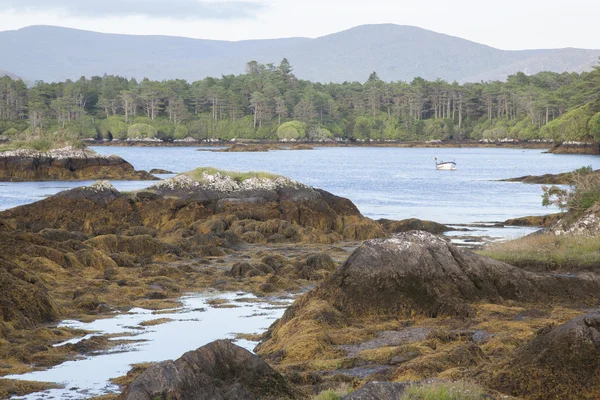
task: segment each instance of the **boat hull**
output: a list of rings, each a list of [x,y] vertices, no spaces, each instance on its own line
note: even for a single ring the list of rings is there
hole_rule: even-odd
[[[439,163],[436,165],[436,169],[439,170],[456,170],[456,163],[452,162],[447,162],[443,163]]]

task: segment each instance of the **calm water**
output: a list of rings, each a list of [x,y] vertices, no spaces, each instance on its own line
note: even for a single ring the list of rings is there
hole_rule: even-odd
[[[589,165],[596,169],[600,168],[600,156],[544,154],[542,150],[499,149],[491,148],[426,149],[388,148],[321,148],[303,151],[274,151],[266,153],[215,153],[188,148],[96,147],[96,151],[102,154],[117,154],[130,162],[138,169],[162,168],[177,172],[183,172],[199,166],[207,166],[241,171],[256,170],[277,173],[351,199],[364,215],[374,218],[404,219],[412,217],[452,224],[485,221],[500,221],[519,216],[545,214],[554,210],[541,207],[541,186],[495,181],[504,178],[562,172]],[[0,210],[32,202],[62,190],[91,182],[47,182],[43,183],[0,183]],[[457,171],[435,171],[434,157],[444,160],[457,160]],[[151,184],[147,182],[114,182],[118,188],[124,190],[140,189]]]
[[[88,324],[75,321],[65,321],[60,325],[105,334],[115,335],[112,340],[123,339],[141,341],[138,343],[120,346],[108,352],[64,363],[48,370],[21,375],[6,376],[6,378],[58,383],[66,387],[59,389],[55,389],[18,398],[31,400],[38,399],[83,399],[108,393],[119,393],[118,385],[110,384],[109,380],[126,374],[132,364],[178,358],[186,352],[218,339],[233,338],[235,333],[261,333],[278,318],[283,314],[283,306],[274,307],[267,303],[256,302],[253,295],[229,293],[199,294],[186,296],[181,299],[183,307],[156,315],[148,310],[136,309],[109,319],[101,319]],[[238,307],[234,308],[212,308],[207,302],[212,299],[229,299]],[[158,318],[170,318],[172,322],[157,326],[143,327],[138,324]],[[236,344],[249,350],[253,349],[257,343],[239,339]],[[75,343],[81,339],[64,343]]]

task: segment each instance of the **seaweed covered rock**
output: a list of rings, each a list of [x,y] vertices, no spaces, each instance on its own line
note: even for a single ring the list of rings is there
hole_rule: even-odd
[[[30,328],[40,323],[45,323],[55,321],[58,317],[58,312],[50,298],[44,286],[32,275],[18,266],[14,263],[3,258],[0,258],[0,322],[6,322],[11,324],[16,328]]]
[[[498,303],[508,300],[530,303],[543,302],[555,299],[566,301],[595,303],[600,295],[600,276],[587,273],[579,275],[535,274],[454,246],[445,240],[425,232],[413,231],[389,238],[366,241],[326,280],[314,289],[298,299],[271,328],[267,335],[268,339],[257,347],[257,351],[263,356],[280,360],[289,357],[290,361],[307,360],[321,352],[333,349],[327,330],[346,325],[352,321],[378,320],[382,321],[399,318],[408,318],[418,315],[429,316],[473,317],[475,313],[472,303],[487,302]],[[300,341],[304,343],[302,351],[297,351]],[[312,345],[315,352],[307,350]]]
[[[88,187],[72,189],[35,203],[4,211],[2,215],[14,228],[37,232],[45,229],[62,230],[82,233],[87,235],[128,234],[150,230],[156,235],[169,234],[182,230],[192,230],[199,234],[225,235],[230,232],[248,243],[260,243],[289,241],[298,242],[331,243],[346,239],[353,240],[363,240],[387,235],[380,225],[362,215],[351,201],[282,177],[252,177],[243,180],[216,173],[212,175],[204,174],[196,180],[184,175],[162,181],[144,191],[145,195],[126,196],[118,191],[107,182],[100,182]]]
[[[434,234],[439,234],[453,230],[453,228],[436,222],[416,219],[416,218],[397,221],[386,219],[381,219],[377,221],[388,232],[393,234],[396,233],[406,232],[414,230],[418,230],[428,232]]]
[[[148,369],[133,381],[123,395],[124,400],[152,400],[158,398],[180,400],[192,399],[197,400],[214,400],[289,399],[296,398],[294,391],[282,376],[261,359],[248,351],[225,340],[217,340],[195,350],[185,353],[179,360],[162,362]]]
[[[126,180],[153,180],[158,179],[145,171],[136,171],[130,163],[117,156],[104,156],[88,149],[83,150],[67,147],[68,148],[56,149],[43,152],[35,150],[17,150],[0,153],[0,181],[38,181],[61,180],[88,180],[103,179]]]
[[[497,390],[527,399],[543,400],[550,399],[598,399],[600,395],[600,312],[593,312],[576,318],[552,329],[548,328],[541,330],[536,338],[515,351],[513,357],[500,365],[493,365],[490,369],[490,375],[487,384]]]

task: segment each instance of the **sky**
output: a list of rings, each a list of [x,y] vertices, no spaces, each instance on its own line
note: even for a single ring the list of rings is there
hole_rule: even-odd
[[[319,37],[364,24],[390,23],[415,26],[463,38],[506,50],[572,47],[600,49],[600,27],[597,22],[600,11],[600,0],[508,0],[496,1],[472,0],[291,0],[46,0],[0,0],[0,30],[11,30],[33,25],[54,25],[109,33],[154,34],[225,40],[236,40],[293,37]]]

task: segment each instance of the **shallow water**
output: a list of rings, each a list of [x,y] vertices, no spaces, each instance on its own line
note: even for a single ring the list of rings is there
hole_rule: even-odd
[[[78,360],[69,361],[48,370],[21,375],[7,376],[6,378],[58,383],[65,385],[65,389],[54,389],[24,397],[14,397],[21,399],[83,399],[102,394],[119,392],[118,387],[110,383],[109,379],[125,375],[132,364],[178,358],[184,353],[217,339],[233,338],[235,333],[261,333],[283,314],[283,307],[273,307],[270,303],[258,302],[254,295],[229,293],[187,295],[180,299],[184,306],[180,308],[158,313],[142,309],[133,309],[128,313],[90,323],[84,323],[76,321],[64,321],[60,325],[91,331],[96,331],[95,335],[116,334],[111,340],[126,339],[141,341],[136,343],[118,346],[110,351]],[[239,307],[233,308],[213,308],[206,302],[212,299],[227,299]],[[140,323],[159,318],[169,318],[174,321],[157,326],[141,327]],[[235,343],[251,351],[257,343],[244,340],[239,340]],[[69,343],[77,342],[80,338]]]

